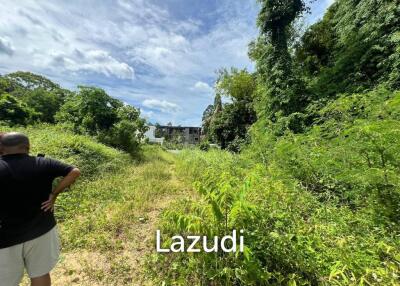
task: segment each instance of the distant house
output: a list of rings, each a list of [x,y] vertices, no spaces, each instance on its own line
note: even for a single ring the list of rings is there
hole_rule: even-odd
[[[148,131],[145,132],[145,138],[147,138],[148,139],[150,143],[157,143],[162,145],[164,141],[164,138],[157,138],[156,135],[156,126],[154,126],[150,125]]]
[[[157,126],[157,132],[158,134],[162,134],[164,138],[170,139],[179,136],[181,140],[181,143],[186,144],[200,144],[201,128],[199,127],[187,127],[177,126],[167,125],[165,126]]]

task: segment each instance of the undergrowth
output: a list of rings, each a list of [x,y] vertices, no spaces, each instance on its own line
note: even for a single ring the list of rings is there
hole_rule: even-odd
[[[197,234],[212,237],[216,235],[222,236],[241,229],[245,230],[245,251],[241,253],[209,253],[154,255],[149,262],[150,271],[157,282],[169,285],[188,285],[188,281],[194,285],[398,285],[400,280],[400,176],[400,163],[398,155],[400,149],[399,92],[390,92],[383,89],[364,94],[347,94],[339,98],[320,111],[319,119],[310,130],[303,134],[288,133],[278,138],[268,133],[257,133],[256,125],[253,130],[253,144],[238,156],[222,151],[185,151],[180,154],[177,163],[177,173],[188,182],[194,181],[194,189],[198,192],[200,200],[187,199],[178,203],[165,212],[161,225],[165,240],[173,235]]]

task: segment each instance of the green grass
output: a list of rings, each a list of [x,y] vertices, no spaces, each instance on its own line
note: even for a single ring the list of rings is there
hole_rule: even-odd
[[[144,150],[145,163],[132,164],[116,172],[110,172],[95,180],[86,184],[80,188],[73,191],[80,202],[78,210],[73,211],[74,216],[63,223],[63,230],[65,234],[65,248],[72,250],[79,248],[94,249],[104,251],[118,250],[121,246],[118,237],[121,233],[126,234],[132,226],[137,224],[139,217],[145,215],[147,209],[151,207],[155,200],[161,200],[164,195],[168,195],[175,192],[175,188],[171,182],[171,173],[169,167],[172,162],[168,155],[157,148],[147,147]],[[132,239],[131,236],[125,239]]]
[[[96,142],[93,138],[75,134],[62,126],[39,125],[15,128],[1,126],[0,131],[22,131],[30,137],[32,147],[31,154],[43,153],[50,157],[75,165],[82,170],[82,176],[70,190],[60,195],[57,201],[55,214],[58,220],[62,244],[62,258],[52,277],[56,285],[70,285],[73,280],[80,281],[75,285],[131,285],[132,281],[145,281],[142,264],[146,255],[153,250],[151,240],[154,235],[155,222],[161,209],[183,189],[174,172],[175,155],[163,151],[159,146],[143,145],[140,157],[134,158],[125,153]]]
[[[33,126],[12,128],[5,126],[0,126],[0,131],[8,132],[9,131],[17,131],[25,133],[29,136],[31,143],[31,154],[44,154],[48,157],[52,157],[77,166],[81,169],[84,179],[89,179],[104,172],[111,172],[123,168],[123,166],[131,163],[131,158],[125,153],[99,143],[90,137],[76,134],[63,125],[55,125],[41,124]]]
[[[142,159],[113,172],[103,173],[101,177],[75,188],[71,193],[74,202],[78,202],[79,207],[67,210],[70,215],[60,224],[64,253],[75,253],[73,260],[80,260],[82,256],[80,252],[87,253],[88,257],[79,263],[80,277],[86,277],[91,284],[96,283],[103,285],[129,285],[133,281],[142,283],[146,280],[143,270],[142,262],[148,254],[155,251],[151,242],[154,236],[155,222],[158,218],[159,211],[182,190],[180,182],[175,178],[173,165],[174,161],[173,155],[163,151],[157,146],[145,146],[143,150]],[[103,261],[101,266],[93,266],[93,259]],[[66,197],[62,197],[60,204],[69,206],[70,202],[66,202]],[[62,268],[70,269],[66,263]]]

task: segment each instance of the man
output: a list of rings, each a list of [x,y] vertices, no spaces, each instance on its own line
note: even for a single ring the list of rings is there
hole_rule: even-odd
[[[30,156],[29,153],[30,145],[28,137],[21,133],[4,133],[0,139],[0,145],[3,153],[0,159],[0,286],[14,286],[19,285],[25,268],[30,278],[32,286],[51,286],[50,272],[57,263],[59,254],[59,242],[53,210],[58,195],[74,182],[80,175],[79,169],[52,159]],[[53,190],[52,188],[53,180],[58,177],[64,177]]]

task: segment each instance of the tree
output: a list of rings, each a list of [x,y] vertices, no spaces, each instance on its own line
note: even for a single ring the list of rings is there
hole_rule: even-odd
[[[257,41],[250,45],[250,57],[255,60],[260,83],[259,94],[257,101],[257,105],[258,116],[276,122],[279,116],[287,116],[295,112],[302,111],[307,104],[307,99],[303,82],[293,72],[293,68],[291,56],[288,49],[288,31],[294,20],[306,10],[306,7],[303,0],[284,0],[280,1],[272,0],[259,0],[261,8],[257,21],[261,33]]]
[[[330,66],[334,60],[334,56],[333,53],[336,41],[336,35],[334,29],[327,20],[329,14],[324,16],[324,20],[309,27],[295,47],[295,62],[300,65],[301,71],[308,77],[312,77],[318,75],[322,68]]]
[[[4,94],[0,94],[0,121],[4,121],[11,125],[25,125],[31,123],[37,115],[37,113],[26,105],[26,104],[17,98],[7,93],[2,93]]]
[[[76,131],[81,132],[87,132],[92,135],[96,135],[101,131],[110,129],[118,120],[118,109],[123,106],[122,102],[109,96],[104,90],[95,87],[79,86],[79,91],[69,96],[64,104],[56,116],[57,122],[67,122],[72,123]]]
[[[344,0],[337,0],[328,10],[323,19],[310,27],[303,36],[299,44],[296,48],[296,62],[300,65],[302,73],[306,75],[306,79],[309,84],[309,88],[314,95],[314,100],[321,100],[325,101],[334,98],[339,94],[346,92],[360,92],[371,89],[385,82],[391,89],[398,89],[400,85],[400,75],[399,71],[400,61],[399,53],[400,47],[400,14],[398,1],[386,1],[366,0],[362,1]]]
[[[128,105],[125,105],[117,109],[117,112],[119,121],[113,125],[110,132],[111,136],[111,145],[118,148],[122,149],[132,154],[136,153],[139,149],[140,143],[144,138],[144,134],[148,129],[145,119],[140,118],[140,111],[132,106]]]
[[[66,96],[70,94],[71,92],[60,87],[59,85],[44,77],[39,75],[27,72],[16,72],[0,77],[0,93],[5,92],[23,101],[38,114],[36,120],[44,122],[53,123],[55,122],[54,116],[58,111],[63,103]]]
[[[211,137],[211,141],[219,144],[222,149],[227,149],[231,151],[236,152],[240,151],[240,145],[246,141],[247,130],[251,123],[245,121],[246,117],[246,110],[239,105],[235,104],[226,104],[222,112],[217,114],[213,119],[209,132],[209,136]]]
[[[61,89],[59,85],[44,77],[40,75],[29,72],[25,72],[19,71],[17,72],[11,73],[6,75],[6,78],[11,81],[14,85],[24,89],[28,89],[33,90],[37,88],[41,88],[48,91],[53,91]]]
[[[106,143],[111,146],[118,148],[127,152],[131,154],[136,154],[140,150],[140,146],[141,142],[144,137],[144,133],[148,130],[148,128],[144,119],[140,118],[140,111],[134,107],[127,105],[125,105],[117,109],[118,121],[108,130],[101,133],[100,138],[102,142]]]
[[[222,105],[221,94],[217,93],[214,99],[214,103],[213,105],[209,105],[203,113],[202,122],[202,131],[206,136],[205,140],[216,141],[217,141],[214,137],[210,128],[215,120],[222,111]]]
[[[216,86],[216,94],[214,104],[208,107],[203,116],[203,131],[209,141],[217,143],[224,149],[226,148],[236,152],[240,149],[239,145],[245,142],[247,131],[251,124],[255,122],[256,118],[255,112],[253,106],[253,95],[256,89],[256,81],[254,76],[245,70],[232,69],[229,71],[224,69],[220,71]],[[223,96],[232,101],[223,105],[221,98]]]
[[[80,86],[78,92],[69,96],[56,117],[59,122],[64,122],[71,123],[74,127],[76,131],[81,133],[86,132],[97,137],[102,142],[106,144],[123,150],[131,154],[135,154],[139,151],[141,142],[147,129],[144,119],[140,118],[140,111],[132,106],[125,105],[120,101],[111,97],[103,90],[99,88]]]
[[[12,92],[14,88],[13,89],[12,82],[10,80],[5,77],[0,75],[0,94],[4,93],[8,93]]]
[[[224,69],[220,70],[219,75],[216,86],[217,88],[217,93],[219,93],[223,96],[230,98],[232,101],[237,102],[242,101],[251,103],[253,99],[253,95],[256,88],[256,84],[254,75],[250,73],[245,69],[241,70],[232,67],[230,71]]]
[[[214,105],[211,104],[207,106],[207,107],[204,111],[202,117],[202,130],[203,134],[208,134],[209,130],[209,128],[214,111]]]
[[[29,92],[25,93],[22,99],[27,105],[35,110],[38,114],[38,120],[43,122],[54,123],[55,121],[54,115],[58,112],[60,108],[63,103],[63,99],[54,92],[52,91],[48,91],[42,88],[37,88]]]

